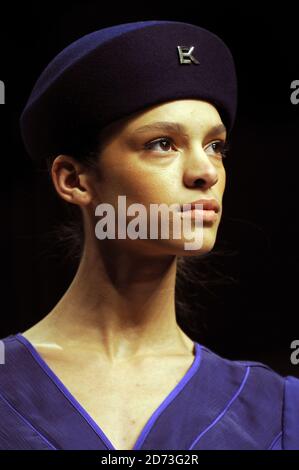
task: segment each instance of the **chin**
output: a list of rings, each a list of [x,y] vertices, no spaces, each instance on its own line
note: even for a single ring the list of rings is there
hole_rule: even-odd
[[[197,256],[205,254],[210,252],[213,248],[215,244],[215,240],[211,240],[204,240],[200,247],[199,248],[191,249],[187,249],[182,246],[182,248],[177,255],[178,256]],[[190,240],[185,242],[190,243]]]
[[[158,243],[161,250],[170,254],[178,256],[196,256],[210,252],[213,248],[215,244],[216,240],[216,230],[204,230],[203,236],[203,240],[195,240],[195,237],[193,237],[188,240],[187,238],[166,240],[162,240],[160,239]]]

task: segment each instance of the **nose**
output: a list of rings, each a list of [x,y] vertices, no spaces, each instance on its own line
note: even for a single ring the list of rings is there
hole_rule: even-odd
[[[200,145],[190,151],[186,157],[185,161],[184,176],[184,184],[189,187],[199,187],[203,189],[207,189],[217,183],[219,178],[218,173],[219,170],[213,164],[210,159],[206,154],[204,150]]]

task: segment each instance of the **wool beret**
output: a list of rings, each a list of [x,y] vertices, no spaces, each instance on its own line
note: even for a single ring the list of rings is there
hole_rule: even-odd
[[[62,50],[46,67],[36,82],[20,117],[21,134],[27,151],[34,160],[40,160],[48,156],[75,152],[96,133],[103,127],[117,120],[156,104],[179,99],[200,99],[210,102],[217,108],[229,133],[235,120],[237,101],[237,82],[234,62],[231,52],[222,40],[212,32],[193,24],[175,21],[159,21],[153,20],[127,23],[104,28],[83,36]]]

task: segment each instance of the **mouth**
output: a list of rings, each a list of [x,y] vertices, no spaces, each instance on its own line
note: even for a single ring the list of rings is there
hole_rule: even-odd
[[[195,210],[199,210],[205,212],[209,212],[211,211],[217,214],[220,210],[220,206],[216,199],[200,199],[189,203],[185,203],[180,206],[180,211],[183,212],[187,212]]]
[[[220,212],[220,206],[216,199],[200,199],[189,203],[185,203],[180,206],[180,211],[183,217],[190,217],[192,221],[194,219],[201,220],[201,218],[203,222],[212,222],[216,221],[218,217],[218,213]]]

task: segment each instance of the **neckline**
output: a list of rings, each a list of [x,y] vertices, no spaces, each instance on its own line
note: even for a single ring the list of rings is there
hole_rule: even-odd
[[[119,451],[114,446],[108,437],[101,428],[87,411],[80,403],[51,368],[46,362],[35,347],[23,334],[19,332],[15,336],[16,339],[24,345],[41,368],[43,371],[59,389],[67,400],[72,404],[78,413],[80,413],[99,437],[109,450]],[[190,367],[176,385],[164,399],[148,419],[138,436],[132,449],[128,450],[140,450],[147,436],[154,426],[155,423],[158,418],[168,406],[185,387],[199,368],[201,361],[201,352],[202,348],[199,342],[193,341],[194,347],[194,358]]]

